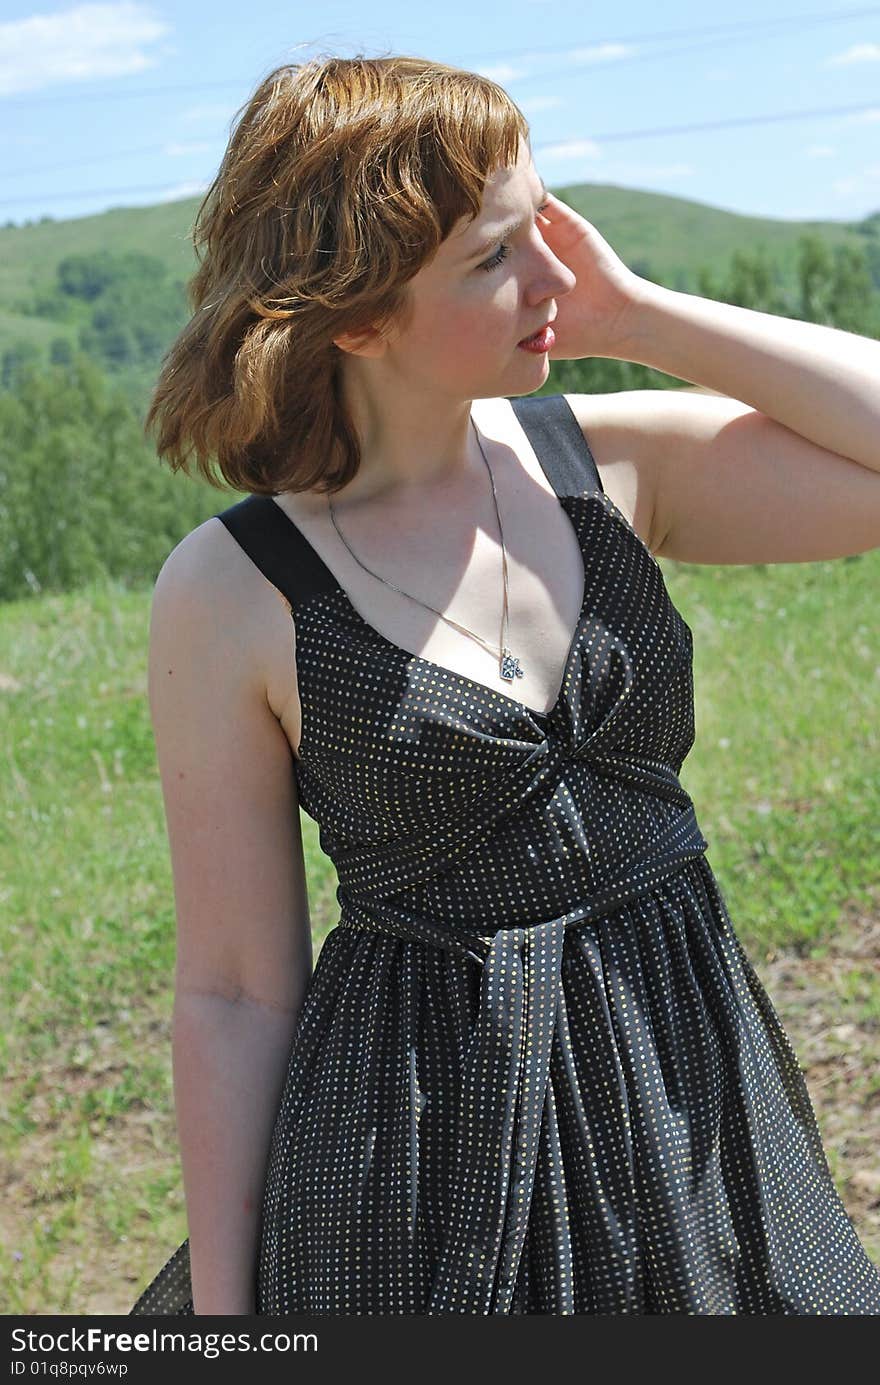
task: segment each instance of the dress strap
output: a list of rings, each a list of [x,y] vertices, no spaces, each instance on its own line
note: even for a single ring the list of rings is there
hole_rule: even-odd
[[[340,584],[297,525],[268,495],[252,494],[213,516],[221,521],[269,582],[283,594],[295,613],[316,594],[340,590]]]
[[[512,397],[510,403],[533,448],[544,471],[558,496],[579,495],[584,491],[604,490],[596,463],[576,416],[564,396],[560,395]]]
[[[295,613],[315,595],[342,590],[335,576],[296,524],[269,495],[253,494],[215,514],[267,579],[283,594]],[[585,490],[603,490],[596,463],[572,409],[562,395],[514,397],[509,401],[557,495],[579,495]]]

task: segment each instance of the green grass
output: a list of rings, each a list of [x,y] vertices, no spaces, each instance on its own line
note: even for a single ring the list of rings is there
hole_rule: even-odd
[[[880,872],[878,753],[880,749],[880,646],[877,637],[876,600],[880,550],[851,558],[812,564],[782,564],[741,568],[663,564],[669,590],[694,632],[696,743],[681,772],[710,846],[708,858],[719,876],[744,943],[752,947],[807,945],[829,931],[845,901],[866,905]]]
[[[0,1037],[0,1069],[5,1097],[0,1156],[6,1182],[0,1218],[0,1312],[126,1313],[140,1288],[187,1232],[174,1131],[169,1032],[174,945],[173,886],[146,691],[146,663],[150,594],[112,586],[11,604],[0,609],[0,743],[5,747],[0,802],[0,912],[4,918],[2,992],[7,1020]],[[875,959],[863,954],[826,966],[848,919],[859,935],[878,912],[880,661],[876,632],[880,550],[848,561],[755,568],[710,568],[662,562],[671,596],[694,630],[697,740],[682,772],[739,936],[758,965],[783,954],[801,959],[824,978],[803,1013],[855,1033],[858,1122],[862,1132],[880,1104],[880,1086],[864,1040],[880,1031],[880,990]],[[334,869],[318,848],[316,825],[303,817],[316,954],[336,918]],[[849,1192],[859,1147],[852,1126],[836,1120],[840,1097],[828,1116],[829,1155],[841,1192]],[[876,1257],[880,1234],[864,1200],[865,1242]],[[782,979],[772,995],[785,1019],[790,983]],[[790,987],[792,1017],[800,1013],[795,970]]]

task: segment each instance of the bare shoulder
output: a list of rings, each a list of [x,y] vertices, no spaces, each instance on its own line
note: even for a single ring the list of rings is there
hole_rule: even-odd
[[[264,594],[229,543],[235,543],[219,521],[210,519],[187,535],[169,554],[156,580],[151,613],[148,672],[149,702],[171,854],[177,926],[175,993],[178,1000],[208,993],[236,1001],[241,998],[292,1018],[298,1012],[310,970],[311,950],[307,888],[297,788],[288,741],[267,701],[261,655],[263,633],[279,603],[270,592]]]
[[[635,390],[601,394],[567,394],[563,395],[575,415],[596,462],[605,492],[626,517],[652,553],[656,553],[663,537],[656,529],[657,454],[651,424],[662,412],[664,390]]]
[[[271,584],[218,518],[212,516],[187,534],[167,556],[155,583],[154,610],[162,599],[181,615],[181,628],[197,623],[206,637],[206,645],[225,672],[243,685],[249,685],[256,696],[262,694],[279,722],[288,713],[291,696],[296,702],[295,633],[289,604],[281,592]]]

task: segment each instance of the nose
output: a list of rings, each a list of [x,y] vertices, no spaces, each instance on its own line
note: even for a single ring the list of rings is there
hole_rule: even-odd
[[[541,302],[549,298],[558,298],[568,293],[576,286],[577,280],[573,272],[545,246],[545,253],[534,276],[532,285],[534,301]]]
[[[545,281],[547,286],[540,297],[555,296],[569,292],[576,286],[577,280],[575,274],[552,251],[538,231],[537,236],[540,252],[540,268],[535,279]]]
[[[551,260],[557,286],[554,291],[558,294],[563,294],[569,292],[576,286],[577,280],[574,272],[552,252],[548,248],[547,252]]]

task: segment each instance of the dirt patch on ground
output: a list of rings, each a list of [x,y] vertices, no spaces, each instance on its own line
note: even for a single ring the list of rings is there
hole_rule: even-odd
[[[849,909],[832,939],[802,956],[788,951],[750,957],[794,1046],[806,1081],[837,1187],[865,1247],[874,1262],[880,1264],[880,916],[871,920],[855,909]]]

